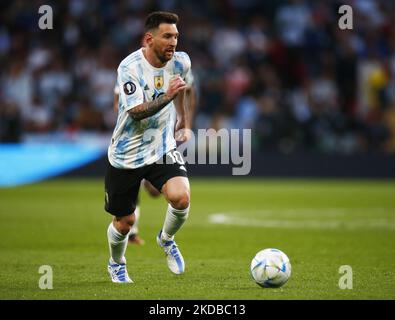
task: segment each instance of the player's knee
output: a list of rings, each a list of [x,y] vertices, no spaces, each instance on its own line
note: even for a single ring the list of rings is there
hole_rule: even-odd
[[[180,192],[172,195],[169,199],[171,206],[176,209],[181,210],[188,208],[188,207],[190,203],[190,196],[188,191],[183,191],[185,192]]]
[[[129,233],[135,221],[135,215],[133,214],[130,215],[122,217],[116,217],[115,220],[116,228],[121,234],[125,235]]]

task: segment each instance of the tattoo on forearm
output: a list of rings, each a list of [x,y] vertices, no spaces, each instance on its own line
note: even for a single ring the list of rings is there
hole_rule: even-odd
[[[128,111],[129,115],[135,120],[141,120],[151,116],[155,114],[165,107],[167,104],[171,102],[172,98],[170,98],[165,94],[158,96],[155,100],[148,102],[146,102]]]

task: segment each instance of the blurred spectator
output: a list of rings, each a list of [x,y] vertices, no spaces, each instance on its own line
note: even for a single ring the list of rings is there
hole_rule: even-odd
[[[22,128],[22,124],[20,112],[16,104],[3,102],[0,105],[0,142],[11,143],[16,143],[21,141]]]
[[[98,63],[92,71],[88,80],[89,84],[88,88],[91,101],[94,107],[100,111],[103,112],[111,106],[113,101],[114,89],[114,84],[116,80],[117,73],[116,72],[117,65],[114,61],[114,55],[112,51],[111,47],[103,45],[100,49],[98,59]]]
[[[88,99],[85,99],[80,105],[79,111],[76,115],[75,122],[78,128],[83,128],[88,131],[101,131],[105,129],[103,115],[100,111],[94,108],[90,103]]]
[[[37,96],[35,96],[32,101],[31,105],[27,105],[25,109],[23,110],[24,128],[26,131],[41,132],[47,132],[53,129],[53,122],[52,124],[53,119],[52,114],[50,109],[48,105],[43,104],[42,100]]]
[[[217,63],[222,67],[230,66],[234,60],[236,58],[243,53],[246,47],[246,42],[245,38],[242,34],[240,28],[234,23],[230,23],[225,26],[217,28],[215,29],[213,37],[211,41],[211,47],[212,53],[215,58]]]
[[[33,92],[33,80],[29,71],[27,70],[25,61],[18,59],[11,61],[8,72],[3,76],[2,86],[3,96],[5,100],[11,101],[16,104],[16,106],[19,110],[20,113],[26,105],[30,105],[31,103]]]
[[[276,16],[276,25],[280,38],[287,47],[301,47],[304,43],[306,30],[311,22],[311,13],[304,0],[290,0],[289,3],[282,6],[279,9]]]
[[[41,99],[51,106],[57,105],[62,97],[70,94],[73,86],[73,82],[72,75],[69,71],[69,69],[62,57],[55,54],[52,57],[50,64],[41,72],[37,79],[38,83],[38,93]]]

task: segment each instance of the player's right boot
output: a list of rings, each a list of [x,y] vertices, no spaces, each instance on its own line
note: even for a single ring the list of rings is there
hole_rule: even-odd
[[[180,274],[184,273],[185,269],[185,265],[183,257],[175,241],[174,240],[168,241],[163,241],[161,237],[162,233],[162,229],[158,234],[157,238],[157,242],[160,247],[162,247],[166,255],[168,267],[169,267],[170,271],[176,274]]]
[[[108,264],[108,271],[112,280],[112,282],[117,283],[133,283],[133,281],[129,278],[126,267],[126,263],[124,264],[119,264],[115,263],[111,257]]]

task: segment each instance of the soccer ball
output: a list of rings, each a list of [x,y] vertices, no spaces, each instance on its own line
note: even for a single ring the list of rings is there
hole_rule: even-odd
[[[251,263],[250,269],[252,277],[257,284],[263,287],[269,288],[272,287],[276,288],[280,287],[285,284],[288,280],[291,274],[291,265],[289,259],[285,253],[277,249],[269,248],[258,252],[253,259]]]

